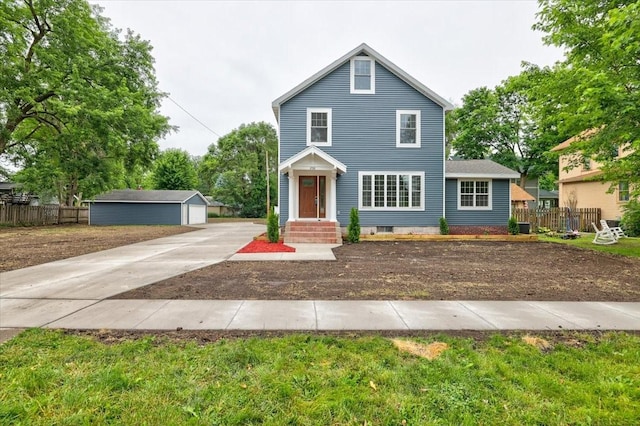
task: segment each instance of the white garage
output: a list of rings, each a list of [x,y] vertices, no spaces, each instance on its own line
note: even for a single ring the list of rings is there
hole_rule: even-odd
[[[202,224],[207,223],[207,206],[204,205],[188,204],[185,206],[188,208],[187,219],[188,217],[187,224]]]

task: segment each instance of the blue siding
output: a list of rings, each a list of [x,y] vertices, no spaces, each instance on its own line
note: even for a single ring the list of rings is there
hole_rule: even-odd
[[[358,171],[425,171],[425,211],[360,211],[360,220],[362,226],[437,226],[442,213],[443,197],[443,108],[421,94],[381,65],[376,63],[376,94],[350,94],[350,63],[345,64],[280,106],[280,161],[285,160],[306,148],[306,109],[310,107],[332,108],[332,146],[319,148],[347,165],[347,173],[337,177],[337,220],[344,224],[348,223],[350,207],[358,207]],[[396,112],[400,109],[421,110],[421,148],[396,148]],[[281,176],[280,193],[281,224],[288,220],[288,181],[286,176]]]
[[[446,218],[449,225],[506,225],[509,219],[510,207],[509,197],[510,185],[509,180],[492,180],[492,210],[480,210],[476,211],[470,210],[457,210],[458,184],[458,179],[446,179]]]
[[[181,204],[177,203],[168,204],[152,203],[107,203],[95,202],[90,205],[90,221],[91,225],[181,225]]]
[[[196,194],[187,200],[184,204],[201,205],[207,205],[207,204],[201,197]]]

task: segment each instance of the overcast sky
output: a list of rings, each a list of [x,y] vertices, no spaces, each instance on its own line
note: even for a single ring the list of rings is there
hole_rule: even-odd
[[[262,121],[277,124],[271,108],[272,101],[363,42],[367,44],[438,94],[458,105],[466,92],[481,86],[493,87],[508,76],[519,74],[521,61],[527,61],[543,66],[561,59],[562,53],[558,49],[542,45],[542,34],[531,30],[537,9],[536,1],[350,1],[275,1],[99,0],[90,2],[101,5],[114,26],[122,29],[129,28],[152,43],[160,89],[205,125],[200,124],[170,100],[165,99],[161,110],[179,130],[160,141],[161,150],[172,147],[185,149],[193,155],[201,155],[219,138],[205,127],[222,136],[244,123]]]

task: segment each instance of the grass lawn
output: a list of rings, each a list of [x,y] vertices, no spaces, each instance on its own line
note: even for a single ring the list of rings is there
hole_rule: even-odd
[[[573,240],[564,240],[558,237],[551,237],[544,235],[539,235],[539,241],[565,244],[574,246],[608,253],[634,257],[640,257],[640,238],[621,238],[617,243],[608,245],[599,245],[593,243],[594,234],[583,233],[581,237]]]
[[[87,337],[67,335],[59,331],[34,329],[0,345],[0,424],[198,424],[231,425],[264,424],[338,425],[521,424],[640,424],[640,336],[616,332],[600,335],[567,334],[544,350],[525,343],[518,337],[493,336],[484,342],[442,335],[427,340],[416,338],[411,341],[427,344],[439,339],[450,347],[432,361],[397,349],[391,340],[380,337],[342,337],[297,335],[275,338],[232,339],[201,346],[191,342],[171,341],[150,337],[107,345]]]

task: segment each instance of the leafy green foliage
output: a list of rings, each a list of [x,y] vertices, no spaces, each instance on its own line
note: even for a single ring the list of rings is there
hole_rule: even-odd
[[[244,217],[264,217],[267,209],[267,169],[269,176],[269,197],[273,200],[277,198],[277,135],[275,129],[270,124],[262,122],[241,126],[218,140],[216,144],[210,145],[207,153],[201,159],[198,171],[202,184],[214,198],[226,204],[240,209],[240,215]],[[268,153],[268,166],[266,157]]]
[[[508,233],[511,235],[518,235],[519,233],[519,226],[516,218],[512,216],[513,217],[509,217],[507,229],[508,227]]]
[[[543,90],[553,78],[553,74],[548,70],[527,64],[520,75],[508,78],[494,89],[483,87],[471,91],[463,97],[463,106],[453,111],[457,131],[452,145],[457,155],[465,159],[480,159],[489,158],[520,173],[520,185],[524,186],[528,178],[535,178],[549,174],[557,174],[557,158],[546,154],[550,149],[565,139],[567,135],[558,133],[556,124],[548,116],[553,112],[548,104],[535,102],[547,96]]]
[[[561,106],[556,117],[557,127],[576,136],[587,129],[598,129],[591,136],[574,142],[566,152],[580,152],[585,156],[595,158],[602,166],[604,180],[615,183],[622,180],[636,183],[640,182],[640,93],[640,69],[637,62],[640,55],[640,3],[632,0],[615,1],[586,0],[575,2],[571,0],[540,0],[539,22],[534,27],[546,33],[545,42],[566,49],[566,60],[555,67],[557,85],[563,85],[563,90],[548,91],[547,103]],[[616,149],[621,148],[625,154],[615,158]],[[633,185],[636,197],[640,191],[640,185]]]
[[[45,329],[33,329],[25,332],[0,346],[3,384],[0,388],[0,422],[7,424],[114,424],[300,424],[304,425],[351,424],[395,425],[462,424],[638,424],[640,409],[638,373],[640,336],[622,333],[585,334],[564,332],[544,351],[527,344],[518,337],[496,335],[484,341],[437,335],[430,338],[407,339],[425,346],[438,339],[450,346],[433,362],[398,350],[388,339],[377,337],[350,338],[314,335],[297,335],[275,338],[224,339],[205,345],[148,337],[105,344],[93,339]]]
[[[633,237],[640,237],[640,203],[636,200],[629,200],[624,207],[624,212],[621,223],[626,235]]]
[[[166,149],[155,162],[155,168],[153,172],[154,189],[171,190],[191,190],[196,188],[198,182],[195,168],[188,152],[178,149]]]
[[[354,243],[358,243],[360,240],[361,229],[360,225],[358,208],[352,207],[350,211],[350,221],[347,228],[347,238],[348,242]]]
[[[272,243],[277,243],[279,240],[279,215],[277,214],[271,209],[267,218],[267,234],[268,240]]]
[[[28,185],[28,190],[56,195],[62,203],[73,204],[74,200],[122,185],[125,174],[137,165],[148,167],[158,151],[156,140],[169,130],[167,118],[159,115],[158,108],[163,95],[157,88],[150,44],[128,30],[124,35],[111,27],[108,20],[100,16],[99,8],[93,8],[84,0],[9,0],[0,3],[0,155],[9,158],[25,172],[16,178]]]
[[[442,217],[439,219],[439,223],[440,235],[449,235],[450,232],[448,224],[446,218]]]

